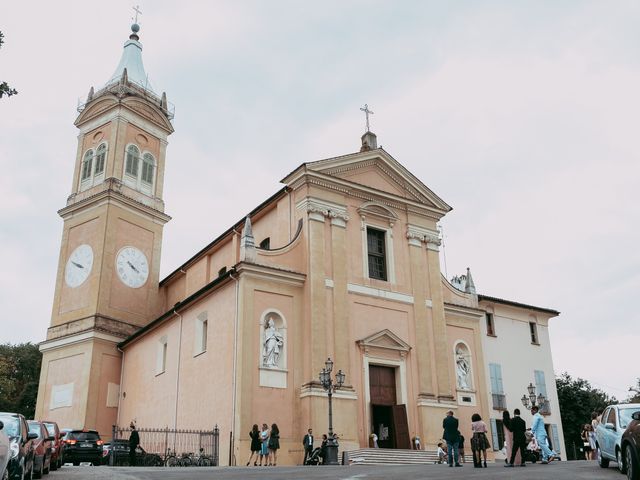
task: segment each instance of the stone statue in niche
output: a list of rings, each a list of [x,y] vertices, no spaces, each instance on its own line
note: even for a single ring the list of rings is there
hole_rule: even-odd
[[[281,349],[284,343],[284,337],[275,326],[275,323],[273,317],[269,317],[265,328],[264,337],[263,350],[262,354],[263,358],[263,367],[277,368]]]
[[[456,365],[457,385],[459,389],[466,390],[471,390],[471,371],[469,359],[469,355],[466,348],[462,346],[458,346],[456,349]]]

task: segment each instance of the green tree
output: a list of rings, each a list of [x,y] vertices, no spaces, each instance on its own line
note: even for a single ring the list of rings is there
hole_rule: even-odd
[[[0,411],[22,413],[27,418],[34,418],[42,357],[37,345],[26,343],[13,345],[8,343],[0,345]]]
[[[592,411],[602,411],[607,405],[618,403],[615,397],[611,397],[603,391],[592,387],[587,380],[579,378],[574,379],[566,372],[556,378],[556,384],[564,434],[565,450],[569,459],[583,458],[580,451],[582,445],[581,432],[584,424],[590,423]]]
[[[630,395],[625,401],[625,403],[640,403],[640,378],[638,378],[635,385],[631,387],[629,387]]]
[[[4,94],[5,95],[9,97],[18,93],[16,89],[10,87],[7,83],[7,82],[1,82],[0,85],[0,98],[2,98]],[[1,49],[3,42],[4,44],[4,36],[2,32],[0,30],[0,47]]]

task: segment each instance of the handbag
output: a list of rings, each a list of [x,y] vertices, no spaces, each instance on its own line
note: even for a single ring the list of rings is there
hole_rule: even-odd
[[[588,446],[590,449],[590,442],[586,441],[583,441],[583,447],[587,448]]]

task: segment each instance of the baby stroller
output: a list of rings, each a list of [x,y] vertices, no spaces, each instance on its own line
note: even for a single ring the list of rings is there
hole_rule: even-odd
[[[531,432],[529,428],[525,433],[527,441],[527,445],[525,449],[525,454],[523,460],[525,462],[537,463],[541,458],[540,448],[535,437]]]
[[[322,450],[320,447],[316,447],[312,452],[307,459],[305,463],[305,465],[317,465],[321,463],[323,459],[321,453],[322,455]]]

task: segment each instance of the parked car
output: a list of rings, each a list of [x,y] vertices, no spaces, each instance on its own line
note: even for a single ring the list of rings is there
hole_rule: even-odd
[[[25,478],[31,478],[33,471],[33,462],[34,454],[33,441],[36,437],[36,434],[29,433],[29,429],[26,420],[21,414],[11,413],[0,413],[0,419],[3,423],[3,429],[10,441],[10,457],[8,465],[9,480],[21,480]]]
[[[38,436],[33,440],[34,448],[34,463],[33,474],[34,478],[42,478],[43,475],[48,474],[50,470],[52,451],[52,445],[54,437],[49,435],[49,433],[45,426],[40,421],[30,420],[26,423],[28,423],[30,433],[36,434]]]
[[[61,468],[64,462],[63,458],[64,456],[64,446],[65,444],[63,439],[65,434],[59,428],[56,422],[46,421],[42,421],[51,437],[54,437],[52,448],[51,469],[54,470]]]
[[[104,443],[103,464],[114,465],[114,466],[127,465],[129,464],[129,441],[126,439],[115,439],[108,443]]]
[[[9,479],[8,464],[10,456],[10,442],[9,438],[5,432],[4,427],[4,423],[0,420],[0,479],[5,480]]]
[[[90,462],[96,466],[102,464],[103,447],[103,443],[98,432],[94,430],[70,430],[65,437],[65,461],[71,462],[76,466],[83,462]]]
[[[603,468],[608,468],[610,461],[615,461],[620,472],[625,473],[626,471],[621,444],[622,435],[632,420],[632,414],[640,409],[640,404],[621,404],[608,406],[605,410],[601,418],[601,423],[597,426],[595,434],[596,435],[597,457],[599,465]]]
[[[623,455],[623,459],[625,466],[628,480],[640,480],[640,410],[632,412],[632,418],[622,436],[621,444]]]

